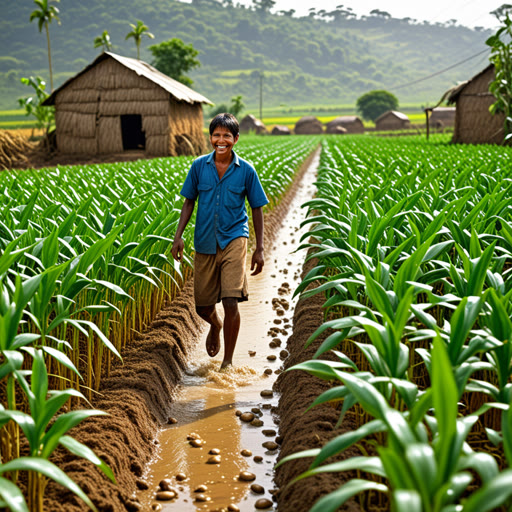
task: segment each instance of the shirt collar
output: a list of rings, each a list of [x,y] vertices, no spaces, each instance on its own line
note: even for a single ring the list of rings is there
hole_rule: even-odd
[[[233,150],[232,150],[234,157],[232,163],[233,163],[237,166],[240,166],[240,162],[239,157],[235,151]],[[215,151],[213,151],[213,152],[209,154],[207,161],[208,165],[209,164],[215,161],[214,160]]]

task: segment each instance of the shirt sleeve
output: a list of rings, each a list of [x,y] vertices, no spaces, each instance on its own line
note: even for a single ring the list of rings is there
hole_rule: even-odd
[[[197,185],[198,183],[197,169],[197,165],[196,161],[194,161],[188,173],[180,193],[183,197],[195,201],[197,197],[198,193]]]
[[[249,202],[250,208],[258,208],[268,204],[268,200],[255,169],[251,167],[249,167],[247,172],[246,183],[247,198]]]

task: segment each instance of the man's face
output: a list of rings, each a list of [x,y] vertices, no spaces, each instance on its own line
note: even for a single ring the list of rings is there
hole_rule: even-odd
[[[210,136],[210,142],[217,155],[221,156],[230,155],[233,147],[238,140],[238,134],[235,138],[233,135],[227,128],[218,125]]]

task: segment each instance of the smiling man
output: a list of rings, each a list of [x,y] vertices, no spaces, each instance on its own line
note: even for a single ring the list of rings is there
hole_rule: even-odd
[[[248,291],[246,273],[247,240],[249,236],[248,216],[245,204],[246,197],[251,207],[256,243],[251,262],[252,276],[261,273],[264,263],[263,232],[263,207],[268,201],[254,167],[237,155],[233,149],[239,138],[239,123],[233,115],[225,113],[216,116],[209,125],[210,141],[214,151],[198,158],[193,162],[183,186],[181,193],[185,198],[172,247],[172,255],[177,260],[181,260],[184,248],[182,235],[198,200],[198,206],[194,236],[194,294],[197,314],[211,326],[206,342],[207,353],[213,358],[220,351],[220,331],[224,329],[224,355],[221,368],[231,365],[240,326],[238,302],[248,300]],[[221,301],[224,306],[224,326],[216,312],[216,303]]]

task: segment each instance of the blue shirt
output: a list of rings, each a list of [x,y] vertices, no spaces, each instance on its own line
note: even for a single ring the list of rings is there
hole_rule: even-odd
[[[195,251],[204,254],[216,254],[218,244],[222,250],[233,240],[240,237],[249,237],[248,215],[245,204],[246,197],[252,209],[266,205],[268,201],[257,174],[253,166],[233,152],[233,160],[220,181],[214,159],[215,152],[197,158],[192,164],[181,191],[181,196],[194,201],[198,198],[198,206],[194,236]]]

